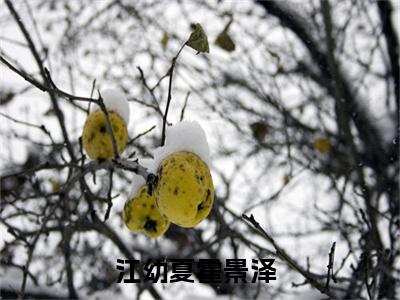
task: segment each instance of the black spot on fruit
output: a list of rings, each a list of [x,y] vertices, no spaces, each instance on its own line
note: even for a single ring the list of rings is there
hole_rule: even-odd
[[[155,207],[155,205],[153,203],[151,206],[151,209],[154,209]]]
[[[206,195],[206,199],[205,202],[208,202],[209,200],[210,195],[211,193],[210,189],[207,189]]]
[[[206,195],[205,201],[204,199],[199,205],[198,204],[197,211],[199,211],[209,206],[206,205],[209,203],[209,199],[211,192],[208,188],[207,190]]]
[[[175,187],[173,194],[176,195],[177,195],[179,190],[178,187]]]
[[[102,125],[99,130],[100,130],[101,133],[106,133],[107,130],[105,125]]]
[[[197,211],[199,211],[203,209],[204,209],[204,202],[201,202],[197,207]]]
[[[143,202],[142,207],[146,208],[144,207],[146,207],[148,206],[144,203]]]
[[[146,230],[156,232],[157,230],[157,221],[155,220],[153,220],[149,218],[147,218],[146,222],[144,226],[144,227]]]

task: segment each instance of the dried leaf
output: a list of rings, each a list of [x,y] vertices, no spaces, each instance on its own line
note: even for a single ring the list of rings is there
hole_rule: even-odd
[[[290,179],[290,175],[286,174],[283,176],[283,181],[284,185],[287,185],[289,182],[291,178]]]
[[[209,47],[207,35],[205,33],[202,27],[199,23],[195,23],[197,24],[194,24],[194,29],[186,43],[186,45],[192,48],[200,53],[200,52],[204,52],[209,53]]]
[[[230,36],[227,31],[222,31],[217,37],[215,41],[214,40],[214,44],[218,46],[224,50],[230,52],[234,51],[236,47],[235,44]]]
[[[316,138],[314,141],[313,145],[314,149],[318,151],[323,154],[327,154],[330,152],[331,146],[329,139],[325,138]]]
[[[266,136],[268,132],[268,128],[266,124],[263,122],[256,122],[249,125],[252,131],[254,138],[260,142],[263,142],[265,137]]]
[[[165,32],[164,31],[162,38],[161,36],[160,42],[164,49],[167,47],[169,41],[169,37],[167,33]]]

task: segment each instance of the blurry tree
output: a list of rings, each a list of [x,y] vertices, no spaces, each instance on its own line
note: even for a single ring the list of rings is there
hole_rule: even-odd
[[[3,297],[15,295],[54,298],[55,294],[36,296],[26,288],[29,282],[42,286],[65,286],[69,299],[104,290],[122,294],[122,284],[117,284],[116,258],[138,259],[144,263],[149,257],[210,258],[276,258],[277,281],[269,284],[208,284],[216,294],[235,295],[240,298],[282,299],[314,289],[318,292],[305,298],[395,299],[400,277],[399,216],[399,42],[395,19],[399,4],[395,1],[318,1],[296,2],[270,1],[144,1],[112,0],[96,1],[58,0],[6,1],[1,4],[1,26],[17,25],[12,34],[1,34],[2,86],[10,76],[14,78],[13,84],[0,90],[2,126],[1,226],[4,238],[1,251],[1,269],[19,268],[23,274],[19,291],[1,285]],[[120,213],[141,158],[149,157],[153,149],[159,145],[169,85],[169,70],[174,57],[190,32],[190,24],[202,23],[210,42],[210,54],[195,55],[195,50],[185,48],[175,66],[169,122],[175,123],[183,119],[197,119],[206,128],[213,155],[213,170],[217,199],[210,217],[193,230],[171,226],[163,238],[155,241],[127,230],[122,223]],[[132,109],[131,141],[120,162],[88,162],[80,146],[79,139],[89,101],[96,101],[96,89],[108,83],[116,84],[127,93]],[[138,297],[145,291],[155,298],[172,297],[174,290],[169,283],[163,287],[144,283],[123,288],[134,289]],[[248,281],[253,277],[249,268]]]

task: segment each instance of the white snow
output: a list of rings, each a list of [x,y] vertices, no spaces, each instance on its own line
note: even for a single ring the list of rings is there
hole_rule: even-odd
[[[145,183],[146,185],[146,181],[142,176],[135,174],[133,174],[133,181],[131,185],[131,190],[129,195],[129,199],[132,199],[136,194],[140,187],[141,188]],[[148,158],[144,159],[139,159],[139,164],[144,167],[148,169],[153,165],[153,159],[149,159]]]
[[[146,183],[145,179],[141,176],[136,174],[133,174],[133,180],[131,186],[132,184],[131,190],[129,195],[129,199],[132,199],[136,194],[140,187],[141,188]]]
[[[165,145],[154,150],[154,158],[153,163],[149,169],[150,172],[156,173],[161,161],[169,155],[176,152],[183,151],[191,152],[199,156],[209,167],[211,163],[209,148],[205,132],[198,122],[192,121],[182,121],[166,129],[166,138]]]
[[[107,110],[117,112],[125,121],[128,127],[130,116],[130,112],[129,103],[125,94],[123,91],[117,88],[109,88],[99,92],[100,94],[107,109]],[[91,106],[90,112],[92,112],[101,108],[96,104]]]

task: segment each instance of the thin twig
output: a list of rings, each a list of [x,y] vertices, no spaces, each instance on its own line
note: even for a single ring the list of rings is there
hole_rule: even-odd
[[[166,129],[167,119],[169,108],[172,96],[172,85],[173,73],[177,59],[182,51],[186,44],[183,44],[177,54],[172,60],[172,63],[170,68],[168,72],[169,76],[169,82],[168,93],[167,102],[164,115],[163,116],[162,139],[161,137],[161,146],[164,146],[165,142],[165,137],[166,137],[165,133]]]
[[[187,105],[190,94],[190,92],[187,92],[185,99],[184,104],[181,110],[180,121],[183,121],[184,117],[184,115]]]
[[[141,137],[147,134],[156,128],[156,125],[153,125],[151,128],[139,134],[133,138],[128,142],[128,145],[132,144],[134,142]]]
[[[19,124],[24,125],[31,127],[36,128],[44,132],[50,139],[53,144],[54,144],[54,141],[51,135],[51,134],[43,124],[42,125],[38,125],[31,123],[19,120],[16,119],[5,114],[0,112],[0,115],[14,122]]]
[[[249,222],[266,240],[270,242],[275,249],[276,255],[286,262],[288,266],[302,275],[314,288],[318,289],[321,293],[326,295],[332,298],[338,298],[330,291],[325,291],[324,286],[317,281],[310,273],[305,270],[278,245],[274,240],[260,225],[255,219],[252,213],[249,218],[247,215],[243,214],[242,217],[245,221]]]
[[[154,106],[153,106],[160,115],[162,115],[162,112],[160,108],[159,104],[155,95],[154,92],[155,87],[151,88],[150,88],[144,75],[144,73],[140,66],[137,66],[137,68],[140,74],[140,77],[142,81],[145,88],[147,89],[151,96],[154,103]]]
[[[334,259],[336,242],[333,242],[329,254],[329,261],[327,267],[327,276],[325,288],[326,291],[329,291],[329,286],[331,276],[334,281],[335,281],[333,270]]]
[[[107,203],[108,201],[107,209],[106,213],[104,217],[104,222],[106,222],[108,220],[111,210],[113,204],[112,199],[113,175],[113,169],[110,169],[109,174],[109,187],[107,197]]]
[[[107,131],[111,138],[112,145],[114,157],[114,159],[118,159],[119,158],[119,154],[117,145],[114,134],[112,128],[111,122],[110,120],[109,113],[103,101],[103,100],[99,90],[98,92],[99,94],[98,103],[101,109],[105,115],[106,121],[106,125]]]

